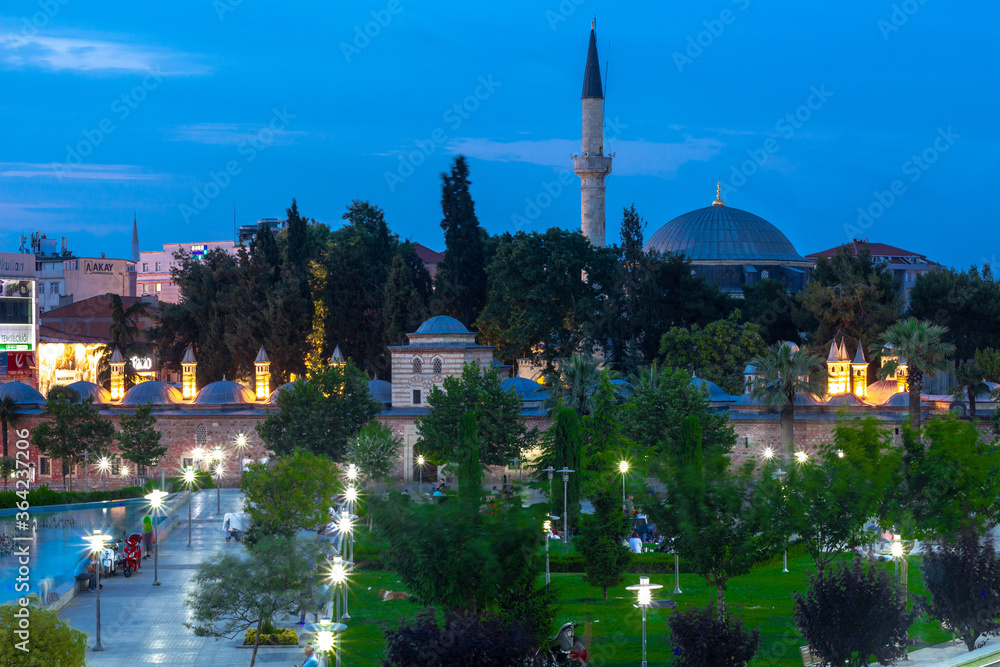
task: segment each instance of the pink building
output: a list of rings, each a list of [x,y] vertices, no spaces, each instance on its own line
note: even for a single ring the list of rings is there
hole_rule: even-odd
[[[178,243],[164,244],[162,250],[141,252],[137,266],[137,296],[156,296],[160,301],[168,303],[178,303],[180,299],[179,289],[171,280],[171,268],[178,264],[174,254],[181,251],[197,259],[213,249],[220,248],[235,256],[237,247],[234,241],[225,241],[190,243]]]

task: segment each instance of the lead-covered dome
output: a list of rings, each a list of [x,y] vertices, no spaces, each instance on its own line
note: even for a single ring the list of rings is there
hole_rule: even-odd
[[[158,381],[146,381],[135,385],[126,392],[122,400],[121,405],[141,405],[145,404],[160,405],[166,405],[179,403],[183,400],[181,392],[174,387],[164,382]]]
[[[111,393],[100,385],[86,381],[77,381],[65,386],[70,389],[76,391],[79,396],[81,401],[91,397],[94,404],[112,404]]]
[[[194,404],[209,405],[225,405],[255,403],[256,399],[254,392],[244,385],[229,380],[222,380],[208,384],[200,390],[194,400]]]
[[[653,250],[663,253],[683,254],[693,262],[728,262],[752,264],[769,262],[811,264],[807,259],[799,255],[785,235],[771,223],[756,215],[736,208],[718,204],[692,211],[677,217],[664,225],[651,235],[643,248],[647,252]]]
[[[25,405],[36,404],[45,404],[45,399],[41,393],[29,385],[16,380],[14,381],[0,383],[0,399],[9,397],[19,404]]]
[[[472,333],[458,320],[448,316],[440,315],[431,318],[422,323],[415,333],[418,334],[468,334]]]

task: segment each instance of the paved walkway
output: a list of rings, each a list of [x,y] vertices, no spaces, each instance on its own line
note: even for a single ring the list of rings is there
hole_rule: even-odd
[[[143,560],[141,572],[129,578],[115,576],[106,581],[101,595],[103,652],[88,651],[87,664],[95,667],[152,664],[167,665],[244,666],[250,664],[251,650],[235,648],[238,640],[199,638],[182,625],[187,617],[185,598],[192,586],[191,579],[198,564],[220,550],[243,550],[242,545],[234,541],[226,543],[222,530],[223,513],[239,511],[240,495],[238,490],[222,490],[221,501],[222,515],[217,512],[216,492],[212,489],[194,493],[192,500],[192,548],[187,548],[188,526],[186,505],[179,509],[180,523],[163,542],[159,558],[159,579],[162,586],[154,587],[154,559]],[[87,633],[91,647],[95,639],[95,594],[83,593],[78,595],[59,612],[60,619]],[[303,662],[302,648],[262,648],[258,651],[256,664],[289,666]]]

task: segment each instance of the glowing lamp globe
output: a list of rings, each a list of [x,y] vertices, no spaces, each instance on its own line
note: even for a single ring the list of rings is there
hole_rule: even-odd
[[[629,463],[623,460],[618,464],[619,472],[622,474],[627,474],[629,467]]]

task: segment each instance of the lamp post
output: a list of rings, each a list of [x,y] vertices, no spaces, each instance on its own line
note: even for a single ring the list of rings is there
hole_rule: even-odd
[[[120,475],[123,480],[126,480],[129,476],[130,470],[128,464],[122,464],[120,471]]]
[[[672,544],[673,550],[675,563],[674,567],[675,579],[675,587],[673,591],[673,595],[678,595],[683,594],[679,584],[679,557],[676,550],[676,544],[674,543]]]
[[[187,468],[184,472],[184,482],[187,484],[189,493],[188,502],[188,527],[189,539],[187,547],[192,548],[192,500],[191,496],[193,484],[195,480],[195,472],[193,468]]]
[[[334,611],[334,619],[340,619],[338,591],[341,584],[345,584],[346,589],[347,563],[339,556],[335,556],[331,568],[330,579],[333,584],[333,599],[331,604],[336,605]],[[341,661],[341,652],[339,642],[336,642],[335,653],[337,667],[340,667]],[[337,623],[341,629],[346,629],[346,625]],[[340,630],[334,630],[339,633]]]
[[[100,458],[98,462],[98,466],[102,476],[102,485],[103,491],[106,491],[106,476],[110,469],[110,460],[105,456]]]
[[[624,512],[626,497],[625,488],[626,480],[626,476],[629,469],[629,465],[627,461],[623,460],[619,462],[618,467],[619,471],[622,475],[622,506]]]
[[[224,467],[221,461],[215,465],[214,474],[216,478],[217,498],[217,514],[221,514],[221,483],[224,472]]]
[[[576,472],[564,466],[564,468],[558,471],[562,474],[564,490],[564,514],[563,518],[564,522],[564,546],[567,551],[568,549],[569,536],[568,529],[568,484],[569,474]]]
[[[90,551],[96,553],[97,557],[97,563],[96,570],[97,574],[96,603],[96,642],[92,650],[95,651],[104,651],[101,641],[101,628],[100,595],[101,585],[100,581],[101,565],[101,551],[106,541],[110,540],[112,536],[101,534],[96,534],[86,537],[89,543]]]
[[[338,521],[338,531],[342,538],[342,544],[341,553],[349,555],[346,560],[342,559],[343,567],[343,579],[344,585],[343,594],[344,614],[336,620],[350,620],[350,616],[348,612],[348,589],[346,585],[346,576],[349,570],[349,566],[353,564],[353,555],[347,553],[353,550],[353,541],[352,536],[353,524],[352,519],[354,518],[349,509],[341,515]]]
[[[560,516],[554,515],[550,515],[550,519],[544,522],[543,527],[545,534],[546,569],[546,585],[551,584],[550,574],[549,551],[549,543],[551,532],[552,520],[558,520]]]
[[[317,623],[308,625],[305,629],[316,633],[316,648],[322,658],[324,667],[328,666],[329,653],[336,649],[337,653],[338,664],[339,666],[339,634],[348,627],[343,624],[334,622],[331,618],[320,618]]]
[[[158,560],[159,542],[157,534],[158,524],[158,512],[163,500],[168,494],[161,490],[155,490],[143,497],[149,501],[154,513],[153,533],[154,549],[154,581],[153,586],[157,586],[161,585],[158,579]]]
[[[200,472],[201,468],[201,462],[205,455],[205,451],[202,447],[197,447],[191,452],[197,465],[197,468]]]
[[[782,487],[782,491],[784,488],[784,478],[787,473],[780,469],[773,473],[773,478],[777,479]],[[787,538],[786,536],[783,553],[783,566],[782,573],[789,573],[787,566]]]
[[[423,455],[419,455],[417,459],[418,466],[419,484],[419,489],[421,497],[423,496],[422,477],[422,470],[425,462],[425,458]]]
[[[638,605],[634,605],[641,608],[642,612],[642,667],[647,667],[646,652],[646,619],[647,615],[646,611],[651,602],[651,591],[657,589],[662,588],[662,586],[657,584],[650,584],[648,577],[642,576],[638,585],[627,586],[627,590],[633,590],[637,592]]]

